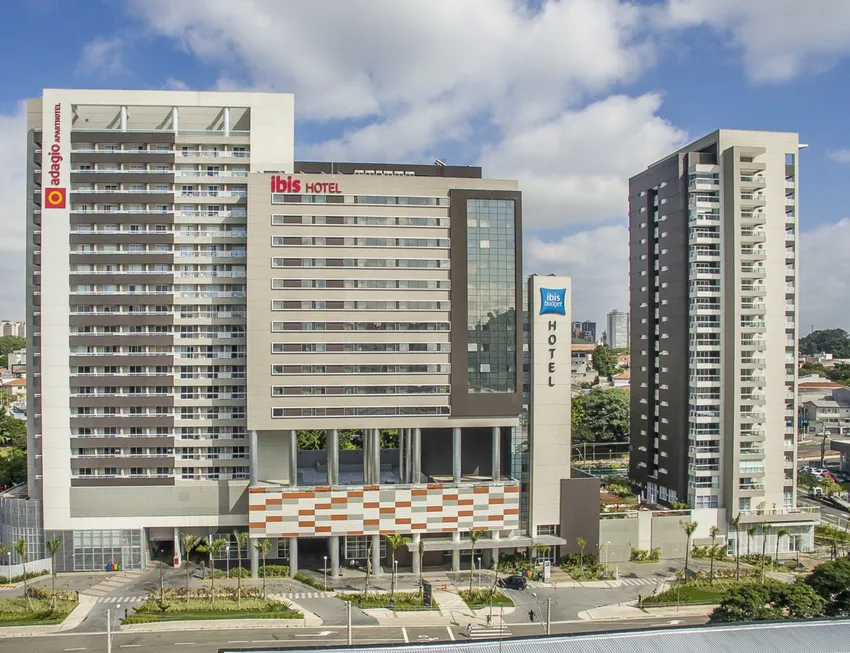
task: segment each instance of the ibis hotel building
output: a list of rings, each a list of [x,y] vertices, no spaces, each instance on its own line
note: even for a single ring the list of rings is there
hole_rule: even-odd
[[[521,241],[522,197],[515,181],[484,179],[476,167],[302,162],[294,161],[294,97],[289,94],[50,90],[28,104],[28,257],[29,470],[26,507],[40,516],[37,529],[15,524],[10,510],[0,515],[0,538],[25,534],[40,555],[43,538],[63,537],[57,568],[94,571],[115,564],[137,569],[153,557],[181,563],[180,534],[230,539],[222,557],[247,559],[256,549],[237,552],[233,529],[273,542],[268,558],[297,568],[328,560],[332,575],[343,565],[370,559],[376,574],[384,563],[384,533],[410,535],[409,551],[399,553],[400,565],[418,571],[421,540],[426,564],[458,568],[470,548],[470,531],[486,531],[476,545],[488,562],[502,552],[537,544],[561,546],[560,482],[569,477],[570,281],[546,276],[533,293],[533,359],[541,359],[532,384],[531,428],[520,428],[522,401]],[[308,433],[321,445],[298,447]],[[546,410],[534,417],[535,398]]]

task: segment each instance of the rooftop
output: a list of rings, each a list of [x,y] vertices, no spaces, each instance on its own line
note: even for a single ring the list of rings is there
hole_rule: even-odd
[[[613,651],[620,653],[699,653],[715,651],[745,651],[749,653],[796,653],[807,650],[824,652],[846,650],[846,643],[850,638],[850,619],[811,621],[672,628],[543,637],[519,638],[402,645],[370,645],[357,648],[370,653],[405,653],[409,652],[452,653],[606,653]],[[314,652],[314,648],[286,648],[251,648],[256,653],[265,651]],[[322,650],[332,653],[353,650],[342,646],[331,646]],[[222,648],[220,653],[228,653],[246,649]]]

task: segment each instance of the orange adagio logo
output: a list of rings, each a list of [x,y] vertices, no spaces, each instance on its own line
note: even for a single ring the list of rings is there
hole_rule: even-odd
[[[66,188],[49,188],[45,190],[45,208],[66,208]]]

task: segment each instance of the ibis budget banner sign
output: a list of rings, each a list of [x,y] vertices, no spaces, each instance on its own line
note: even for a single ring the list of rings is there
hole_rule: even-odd
[[[566,289],[556,289],[540,288],[541,297],[540,310],[540,315],[549,314],[566,315]]]

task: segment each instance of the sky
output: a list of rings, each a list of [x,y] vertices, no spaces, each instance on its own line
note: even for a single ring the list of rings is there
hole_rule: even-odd
[[[455,165],[482,165],[485,177],[518,179],[523,193],[524,271],[572,275],[574,319],[596,320],[600,335],[607,311],[628,309],[627,179],[676,148],[718,128],[795,131],[808,146],[801,154],[798,190],[800,208],[801,336],[816,328],[850,328],[850,311],[845,280],[850,278],[850,212],[844,186],[850,179],[850,132],[846,115],[850,96],[850,0],[434,0],[4,0],[4,37],[0,42],[0,221],[0,319],[23,319],[25,311],[25,98],[39,96],[43,87],[278,91],[296,94],[296,159],[431,163],[436,157]]]

